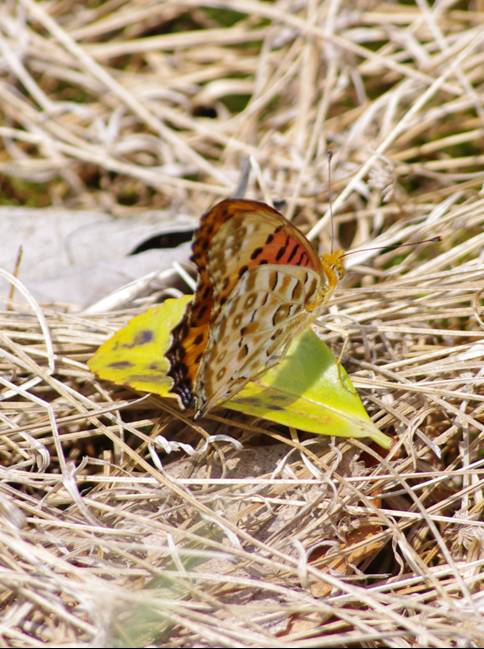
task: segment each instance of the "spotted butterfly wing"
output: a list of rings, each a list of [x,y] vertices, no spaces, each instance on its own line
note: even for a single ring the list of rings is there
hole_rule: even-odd
[[[327,297],[343,273],[342,252],[338,251],[320,259],[306,238],[275,209],[261,202],[238,199],[229,199],[219,203],[204,214],[194,240],[192,260],[196,263],[199,276],[196,293],[181,322],[172,330],[172,343],[166,354],[170,366],[168,374],[173,381],[172,392],[177,395],[182,406],[194,408],[196,416],[200,416],[219,401],[225,400],[240,390],[245,383],[275,363],[285,351],[291,339],[305,327],[314,316],[314,311]]]
[[[210,409],[218,402],[229,398],[249,381],[278,362],[291,342],[311,321],[313,313],[305,309],[305,301],[318,288],[318,275],[310,269],[302,271],[297,267],[286,267],[269,264],[246,272],[231,293],[225,305],[212,325],[208,344],[200,362],[195,400],[195,408],[202,411]]]

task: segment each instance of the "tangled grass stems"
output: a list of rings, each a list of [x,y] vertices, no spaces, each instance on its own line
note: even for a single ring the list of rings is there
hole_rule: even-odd
[[[234,191],[242,157],[251,156],[250,197],[287,200],[287,212],[322,250],[330,247],[326,151],[332,150],[335,231],[341,244],[362,251],[348,257],[349,275],[315,328],[341,358],[375,423],[396,442],[385,457],[362,442],[311,437],[219,409],[197,424],[169,403],[101,384],[84,365],[97,346],[140,308],[106,300],[112,310],[102,313],[37,303],[19,273],[14,297],[0,313],[0,457],[0,525],[1,641],[6,646],[102,644],[172,646],[478,646],[482,641],[482,517],[483,353],[483,75],[484,20],[480,11],[418,1],[413,5],[367,3],[359,7],[323,0],[301,3],[236,0],[232,3],[142,0],[84,4],[4,1],[0,8],[1,197],[4,205],[103,211],[120,218],[133,218],[143,210],[180,209],[196,217],[210,204]],[[388,249],[390,245],[437,235],[442,241],[410,249]],[[189,444],[199,454],[167,453],[175,441]],[[364,250],[375,245],[387,246],[387,252]]]

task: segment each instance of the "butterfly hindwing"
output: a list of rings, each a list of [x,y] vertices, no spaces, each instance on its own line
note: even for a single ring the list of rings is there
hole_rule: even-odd
[[[208,344],[200,364],[195,385],[195,403],[197,414],[202,414],[220,401],[225,400],[240,390],[244,384],[276,363],[294,337],[307,326],[313,317],[312,311],[307,309],[307,304],[317,300],[321,287],[320,276],[312,270],[302,267],[283,266],[270,264],[246,271],[237,284],[211,328]]]

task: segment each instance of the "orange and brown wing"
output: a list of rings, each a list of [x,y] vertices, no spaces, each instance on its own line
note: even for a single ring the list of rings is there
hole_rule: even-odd
[[[246,272],[237,284],[217,318],[211,325],[209,340],[197,373],[194,403],[197,418],[221,401],[225,401],[238,392],[246,383],[277,363],[291,342],[312,320],[316,314],[308,305],[319,303],[323,298],[321,276],[311,269],[299,266],[268,264]]]
[[[194,405],[194,393],[199,366],[209,342],[211,324],[217,320],[221,310],[243,275],[256,267],[266,264],[287,265],[306,267],[322,276],[321,262],[310,244],[300,232],[275,209],[261,202],[241,199],[229,199],[220,202],[203,215],[192,246],[192,258],[198,269],[198,283],[194,299],[188,307],[183,319],[173,331],[173,341],[166,355],[170,363],[169,375],[173,380],[172,392],[178,395],[184,408]]]

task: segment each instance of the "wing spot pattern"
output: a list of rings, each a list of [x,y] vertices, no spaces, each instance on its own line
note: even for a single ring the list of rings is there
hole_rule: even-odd
[[[284,255],[287,249],[287,246],[285,245],[280,247],[275,257],[276,261],[279,261]]]
[[[270,275],[269,281],[270,285],[270,290],[274,292],[277,286],[279,277],[277,271],[273,271]]]
[[[245,302],[245,308],[250,309],[254,304],[256,300],[256,295],[253,293],[247,297],[247,298]]]
[[[291,295],[291,299],[294,300],[299,300],[302,294],[302,289],[303,291],[302,285],[301,283],[297,281],[294,286]]]
[[[248,356],[249,352],[249,349],[246,343],[240,349],[238,355],[238,360],[241,361]]]

